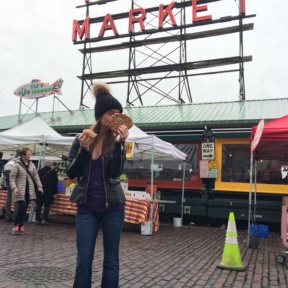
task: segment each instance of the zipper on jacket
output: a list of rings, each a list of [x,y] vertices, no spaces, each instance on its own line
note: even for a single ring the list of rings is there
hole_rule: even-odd
[[[86,205],[87,194],[88,186],[90,177],[91,167],[92,159],[90,159],[89,171],[88,178],[87,182],[88,180],[88,182],[86,186],[85,197],[84,201],[86,202],[84,202]]]
[[[108,197],[106,187],[105,181],[105,177],[104,168],[105,170],[104,163],[104,158],[102,155],[102,165],[103,179],[105,193],[106,201],[105,205],[107,209],[109,205],[108,204]]]
[[[122,170],[122,164],[123,156],[123,152],[124,148],[123,145],[125,145],[125,142],[122,146],[122,144],[119,145],[121,145],[121,149],[120,158],[121,159],[120,164],[120,171],[119,169],[120,173],[124,172]]]

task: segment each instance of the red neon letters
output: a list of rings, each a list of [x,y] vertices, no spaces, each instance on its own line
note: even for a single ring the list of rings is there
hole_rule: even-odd
[[[139,22],[141,31],[145,30],[144,20],[146,19],[146,10],[143,8],[136,8],[138,9],[133,9],[129,11],[129,25],[128,29],[129,33],[132,33],[132,24],[138,22]],[[134,17],[133,18],[134,14],[140,14],[140,16],[138,18]]]
[[[135,9],[131,9],[129,12],[128,25],[128,32],[133,34],[133,25],[139,24],[141,31],[145,30],[144,22],[146,18],[146,10],[143,8],[139,8]],[[80,28],[79,24],[77,20],[73,20],[72,41],[76,41],[78,35],[81,40],[85,34],[85,39],[90,39],[90,28],[89,17],[87,17]],[[158,28],[162,28],[164,20],[169,16],[171,24],[174,26],[177,26],[172,10],[177,1],[173,1],[164,9],[164,5],[162,4],[159,5],[159,12],[158,17],[159,19],[158,24]],[[192,22],[207,21],[212,19],[212,15],[198,16],[197,15],[198,12],[203,12],[208,10],[206,5],[197,6],[197,0],[192,0]],[[109,30],[113,31],[114,35],[118,35],[118,32],[112,16],[110,14],[106,14],[103,21],[98,37],[104,37],[105,32]],[[245,0],[240,0],[240,6],[239,10],[241,14],[245,14]]]
[[[173,6],[174,6],[176,2],[175,1],[171,3],[170,3],[168,7],[166,8],[164,12],[163,11],[163,4],[160,4],[159,7],[159,18],[158,27],[161,28],[162,28],[163,24],[163,22],[166,18],[169,15],[172,25],[175,26],[177,25],[173,14],[172,12]]]

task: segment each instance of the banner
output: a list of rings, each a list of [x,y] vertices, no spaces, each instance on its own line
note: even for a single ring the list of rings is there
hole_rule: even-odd
[[[134,146],[135,146],[133,141],[131,142],[125,142],[126,150],[126,158],[128,159],[133,157],[134,153]]]

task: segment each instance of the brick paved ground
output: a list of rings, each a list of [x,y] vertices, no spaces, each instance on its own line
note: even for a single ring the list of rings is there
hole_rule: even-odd
[[[135,288],[146,287],[158,288],[163,287],[167,288],[202,287],[251,287],[255,288],[266,287],[288,287],[288,269],[275,262],[276,255],[281,254],[284,248],[279,233],[269,233],[269,237],[260,239],[258,249],[254,250],[247,248],[246,240],[247,236],[245,231],[238,231],[238,239],[243,263],[247,265],[247,273],[218,269],[217,266],[221,261],[225,240],[226,231],[224,229],[209,227],[187,226],[176,228],[166,223],[160,223],[160,229],[152,236],[141,236],[140,227],[136,225],[125,224],[121,242],[121,259],[120,284],[121,288],[131,287]],[[57,219],[45,227],[37,226],[33,223],[26,224],[27,236],[14,236],[10,234],[12,225],[0,218],[0,288],[53,287],[72,287],[76,256],[75,241],[75,225],[71,219],[63,221]],[[95,259],[93,269],[93,287],[99,287],[101,272],[101,262],[103,258],[102,249],[102,233],[100,233],[95,253]]]

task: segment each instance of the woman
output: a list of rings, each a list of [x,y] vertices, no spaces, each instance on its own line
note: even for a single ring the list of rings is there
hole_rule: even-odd
[[[19,153],[20,159],[17,160],[12,169],[9,176],[10,187],[13,192],[12,200],[18,204],[18,209],[14,223],[14,226],[12,230],[12,235],[26,234],[26,232],[23,224],[25,219],[27,209],[29,202],[36,199],[35,187],[37,186],[39,192],[43,193],[42,185],[40,180],[35,166],[30,160],[31,154],[32,156],[31,150],[27,147],[21,148]]]
[[[101,224],[103,235],[104,256],[101,288],[117,288],[119,284],[119,249],[120,237],[123,225],[125,209],[124,211],[125,196],[120,184],[120,176],[123,170],[123,166],[126,159],[125,146],[125,141],[128,135],[128,128],[124,125],[119,125],[117,132],[120,138],[111,131],[109,127],[109,121],[114,114],[123,112],[123,108],[119,101],[112,96],[107,84],[101,83],[93,85],[93,93],[96,98],[96,102],[94,110],[96,123],[90,128],[98,135],[93,139],[83,134],[76,137],[68,156],[69,162],[67,169],[67,176],[72,179],[77,177],[77,183],[71,195],[71,200],[77,202],[76,230],[77,254],[77,264],[73,288],[91,287],[92,269],[92,265],[97,235]]]

